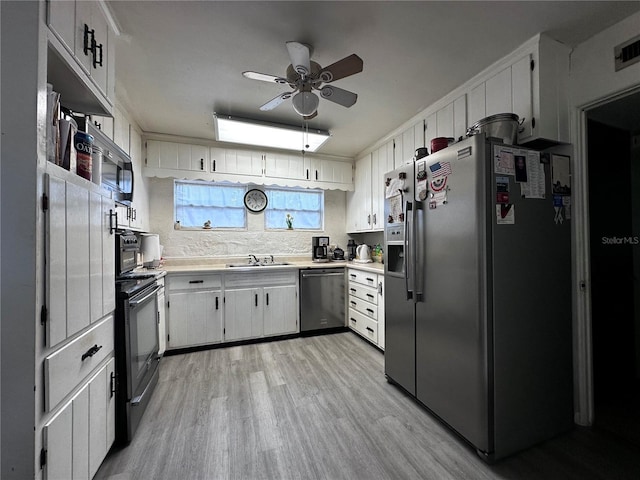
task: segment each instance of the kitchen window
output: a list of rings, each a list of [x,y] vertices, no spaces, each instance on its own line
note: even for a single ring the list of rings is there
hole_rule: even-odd
[[[315,230],[323,230],[324,214],[324,192],[321,190],[266,187],[264,191],[267,195],[268,199],[268,204],[265,213],[265,229],[275,230],[280,229],[288,229],[287,220],[287,214],[292,218],[292,226],[294,229]]]
[[[200,181],[176,181],[174,183],[174,207],[175,219],[180,222],[181,228],[212,228],[216,229],[233,228],[246,228],[246,213],[243,201],[247,189],[246,185],[215,183]]]

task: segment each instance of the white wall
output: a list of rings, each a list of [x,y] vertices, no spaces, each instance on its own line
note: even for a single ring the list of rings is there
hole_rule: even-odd
[[[152,178],[149,185],[150,199],[150,231],[160,235],[160,242],[164,246],[163,257],[167,258],[178,257],[226,257],[231,256],[246,257],[250,254],[260,255],[289,256],[311,256],[311,236],[328,235],[332,244],[336,244],[345,249],[348,237],[345,233],[345,219],[346,195],[344,191],[334,190],[325,190],[325,230],[321,232],[298,230],[288,231],[264,231],[264,215],[247,213],[248,226],[246,230],[227,231],[205,230],[174,230],[173,179]]]

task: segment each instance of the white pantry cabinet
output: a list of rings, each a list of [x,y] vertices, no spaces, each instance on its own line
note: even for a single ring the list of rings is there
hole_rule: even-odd
[[[54,346],[115,310],[115,259],[112,217],[113,204],[107,192],[71,173],[50,164],[50,171],[58,171],[59,175],[45,174],[45,196],[47,279],[47,345]]]
[[[172,274],[167,276],[167,321],[168,325],[167,348],[172,349],[205,344],[218,343],[222,341],[223,302],[222,289],[222,275],[210,274]]]
[[[87,480],[93,478],[115,439],[115,377],[114,366],[115,362],[113,358],[103,365],[43,427],[43,450],[46,461],[44,465],[44,480],[76,479]]]

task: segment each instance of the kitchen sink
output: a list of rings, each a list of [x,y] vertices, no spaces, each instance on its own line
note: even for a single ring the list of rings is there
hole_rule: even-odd
[[[270,262],[266,263],[238,263],[226,264],[226,267],[232,268],[253,267],[260,267],[279,266],[283,266],[290,265],[290,263],[284,262]]]

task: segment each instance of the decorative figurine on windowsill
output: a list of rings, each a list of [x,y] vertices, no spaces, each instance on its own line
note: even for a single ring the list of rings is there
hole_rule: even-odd
[[[211,226],[211,221],[209,220],[207,220],[204,224],[203,228],[205,229],[209,229],[213,228]]]
[[[294,218],[289,214],[287,214],[285,219],[287,227],[287,229],[292,230],[293,228],[293,220]]]

